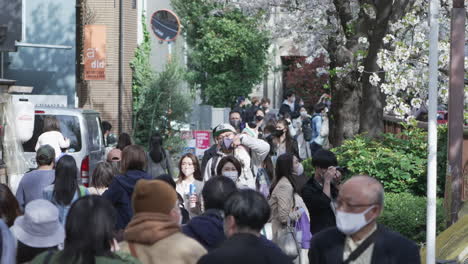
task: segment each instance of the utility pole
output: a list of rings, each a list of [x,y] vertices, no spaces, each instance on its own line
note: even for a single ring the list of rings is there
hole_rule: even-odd
[[[436,201],[437,179],[437,103],[438,95],[437,91],[438,85],[438,59],[439,15],[439,0],[430,0],[429,7],[429,23],[430,27],[429,42],[429,89],[428,93],[429,97],[428,112],[428,156],[427,179],[427,201],[426,250],[426,264],[435,264],[436,244]]]
[[[449,83],[449,111],[448,134],[448,174],[451,181],[447,184],[451,184],[450,188],[451,192],[450,217],[449,224],[454,224],[458,219],[458,213],[461,207],[462,191],[463,178],[462,171],[463,128],[464,120],[464,56],[465,34],[465,13],[464,0],[453,0],[453,6],[451,14],[451,39],[450,60]]]

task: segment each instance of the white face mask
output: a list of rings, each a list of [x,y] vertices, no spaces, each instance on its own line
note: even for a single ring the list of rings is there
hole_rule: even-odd
[[[237,181],[238,176],[238,172],[236,171],[224,171],[223,173],[222,171],[222,176],[224,176],[229,178],[235,182]]]
[[[182,171],[185,176],[189,176],[193,175],[194,171],[194,168],[183,168]]]
[[[301,175],[304,173],[304,169],[302,164],[300,162],[297,167],[296,166],[295,171],[296,175],[300,176]]]
[[[302,117],[307,117],[307,112],[305,111],[301,111],[300,114]]]
[[[373,205],[361,213],[349,213],[338,210],[336,210],[336,220],[337,228],[343,233],[347,235],[351,235],[359,231],[360,230],[370,222],[366,220],[365,215],[367,213],[375,206]]]

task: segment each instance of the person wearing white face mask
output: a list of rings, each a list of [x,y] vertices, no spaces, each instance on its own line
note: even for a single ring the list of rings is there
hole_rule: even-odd
[[[419,249],[415,243],[395,232],[391,231],[380,225],[377,225],[377,219],[382,213],[384,201],[384,192],[381,183],[375,179],[364,175],[354,176],[343,184],[336,202],[336,221],[337,227],[327,229],[319,233],[312,238],[311,245],[309,252],[309,260],[311,264],[339,264],[395,264],[406,263],[416,264],[420,263]]]
[[[204,184],[200,169],[199,163],[197,157],[191,153],[187,153],[181,157],[179,164],[179,177],[176,183],[176,190],[184,200],[184,206],[189,212],[191,218],[200,214],[202,210],[202,206],[201,202],[202,200],[200,196]]]
[[[242,171],[242,166],[240,162],[233,156],[224,156],[220,161],[217,167],[217,171],[216,171],[218,176],[223,176],[229,178],[237,184]]]

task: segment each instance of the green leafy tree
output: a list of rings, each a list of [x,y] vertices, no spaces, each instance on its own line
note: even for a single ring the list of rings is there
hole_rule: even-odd
[[[149,81],[147,86],[140,90],[140,100],[136,106],[135,129],[134,136],[137,144],[148,145],[150,136],[156,131],[169,138],[177,134],[179,129],[178,125],[186,122],[187,116],[186,114],[190,112],[190,96],[182,92],[181,86],[183,78],[183,72],[177,63],[175,59],[167,63],[164,70],[160,73],[154,74],[154,78]],[[178,142],[174,142],[174,146],[180,147]],[[181,149],[173,149],[173,151],[177,151]]]
[[[252,91],[253,87],[261,82],[267,69],[267,60],[268,48],[270,43],[267,31],[260,29],[258,16],[247,16],[237,9],[222,9],[221,5],[209,1],[189,0],[171,0],[176,13],[180,16],[190,49],[189,58],[189,71],[187,75],[187,79],[192,88],[200,89],[202,98],[205,103],[218,107],[229,106],[239,95],[248,96]]]
[[[144,22],[143,23],[143,33],[144,37],[143,41],[135,51],[135,56],[131,63],[131,67],[133,72],[132,81],[133,103],[133,136],[137,144],[147,146],[152,133],[158,131],[166,138],[165,143],[166,147],[173,152],[179,152],[183,146],[182,140],[176,136],[179,128],[171,124],[180,124],[186,121],[186,115],[190,110],[190,96],[183,93],[181,88],[181,84],[183,79],[183,72],[175,59],[167,63],[163,72],[159,73],[154,72],[150,63],[151,42],[149,33]],[[143,15],[142,21],[147,21]]]

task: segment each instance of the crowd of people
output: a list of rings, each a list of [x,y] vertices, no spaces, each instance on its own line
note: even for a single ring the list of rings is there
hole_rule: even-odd
[[[102,161],[95,167],[88,189],[78,182],[76,162],[72,156],[57,152],[66,145],[67,139],[62,136],[54,121],[50,120],[53,130],[45,131],[36,152],[37,169],[25,174],[20,183],[15,196],[6,185],[0,184],[0,197],[1,263],[187,263],[257,263],[337,264],[346,263],[420,263],[418,248],[415,243],[376,223],[383,209],[384,193],[382,185],[372,177],[364,175],[350,177],[342,184],[344,171],[338,164],[335,154],[327,150],[329,97],[324,96],[312,108],[314,112],[311,117],[303,103],[293,92],[287,92],[278,114],[270,108],[270,100],[253,98],[248,106],[241,96],[229,116],[229,123],[220,124],[213,129],[214,144],[205,152],[201,161],[191,153],[183,154],[176,163],[164,146],[163,137],[157,133],[151,136],[148,151],[132,142],[130,135],[123,133],[116,139],[109,134],[111,124],[103,123],[106,144],[115,146],[108,149],[106,161]],[[301,162],[310,157],[314,172],[305,172]]]

